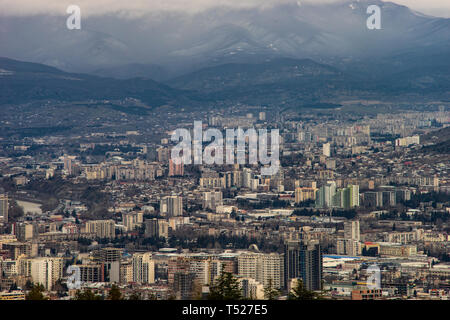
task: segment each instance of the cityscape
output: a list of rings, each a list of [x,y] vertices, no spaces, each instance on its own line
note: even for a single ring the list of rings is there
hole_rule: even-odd
[[[43,49],[35,57],[30,43],[27,53],[13,54],[19,47],[7,33],[15,24],[17,6],[1,3],[0,7],[10,10],[0,22],[0,35],[11,48],[0,50],[0,126],[0,300],[411,300],[450,300],[450,15],[438,18],[412,11],[422,27],[423,19],[433,26],[429,44],[407,54],[391,59],[400,47],[364,68],[366,56],[335,51],[336,56],[320,56],[307,50],[322,50],[318,43],[302,43],[303,52],[295,57],[284,42],[271,40],[280,50],[254,44],[248,35],[241,37],[237,29],[224,36],[219,32],[187,49],[189,39],[176,39],[185,46],[171,56],[163,52],[168,40],[161,40],[161,59],[151,58],[162,66],[113,65],[110,61],[92,71],[81,57],[67,63]],[[391,29],[392,10],[398,10],[398,21],[405,18],[407,7],[389,2],[363,0],[322,5],[361,12],[362,32],[377,32]],[[65,21],[70,14],[64,10],[58,21],[66,38],[80,31],[80,42],[96,25],[97,13],[81,19],[81,30],[66,28]],[[366,28],[367,4],[379,5],[386,29]],[[101,52],[92,58],[108,60],[120,45],[101,39],[96,45]],[[29,26],[37,28],[58,17],[33,16]],[[220,51],[203,52],[205,43],[221,42]],[[316,5],[306,2],[304,10],[311,15]],[[259,13],[264,16],[281,9],[272,7]],[[392,44],[380,36],[384,52]],[[332,39],[329,33],[322,32],[323,41]]]

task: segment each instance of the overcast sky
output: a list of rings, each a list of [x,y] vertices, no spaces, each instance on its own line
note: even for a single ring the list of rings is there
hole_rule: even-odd
[[[81,7],[84,15],[93,15],[123,11],[133,14],[140,13],[156,13],[160,11],[173,10],[188,12],[197,12],[212,8],[219,5],[241,8],[257,7],[262,8],[278,3],[287,2],[297,2],[297,0],[130,0],[126,1],[122,0],[0,0],[0,15],[19,15],[23,16],[39,14],[46,14],[65,15],[66,8],[71,4],[75,4]],[[405,5],[420,12],[437,16],[450,17],[450,0],[390,0],[393,2]],[[343,0],[299,0],[298,2],[329,3]]]

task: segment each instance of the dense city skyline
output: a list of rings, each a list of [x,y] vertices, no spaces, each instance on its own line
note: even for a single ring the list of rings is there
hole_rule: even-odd
[[[252,0],[138,1],[0,1],[0,140],[0,300],[60,300],[72,305],[82,300],[113,301],[147,301],[147,312],[163,310],[166,318],[243,316],[278,317],[278,310],[304,312],[306,301],[317,300],[316,313],[336,312],[350,300],[397,301],[444,301],[450,299],[450,41],[449,1]],[[128,314],[136,309],[124,307]]]

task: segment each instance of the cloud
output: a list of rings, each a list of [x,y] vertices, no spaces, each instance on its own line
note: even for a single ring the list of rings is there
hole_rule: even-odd
[[[0,15],[9,16],[26,16],[46,14],[49,15],[67,15],[66,10],[69,5],[78,5],[82,10],[83,16],[91,16],[107,14],[119,14],[127,16],[143,15],[168,11],[179,11],[187,13],[196,13],[217,7],[226,7],[239,9],[254,8],[264,9],[276,5],[284,3],[331,3],[344,0],[133,0],[129,1],[119,0],[15,0],[0,0]],[[442,14],[450,13],[450,1],[446,0],[391,0],[394,2],[405,5],[417,10],[427,12],[442,12]]]
[[[450,0],[393,0],[393,2],[404,5],[410,8],[420,12],[432,15],[450,18]]]
[[[4,0],[0,0],[0,12],[6,15],[14,15],[22,16],[43,14],[58,15],[66,15],[66,10],[69,5],[77,5],[81,8],[84,15],[96,15],[121,13],[138,14],[150,14],[155,12],[168,11],[182,11],[188,13],[195,13],[221,6],[236,8],[264,8],[272,6],[279,3],[292,3],[294,0],[195,0],[133,0],[129,1],[117,0],[22,0],[18,1]]]

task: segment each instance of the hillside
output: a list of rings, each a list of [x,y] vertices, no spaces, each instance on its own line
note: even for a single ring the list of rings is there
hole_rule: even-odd
[[[129,97],[139,99],[152,107],[160,106],[165,104],[176,105],[186,103],[190,101],[189,93],[175,89],[163,84],[158,83],[152,80],[138,78],[126,80],[99,77],[90,75],[67,73],[52,67],[34,63],[22,62],[5,58],[0,58],[0,98],[0,104],[15,103],[15,104],[37,100],[81,101],[91,99],[123,99]]]

